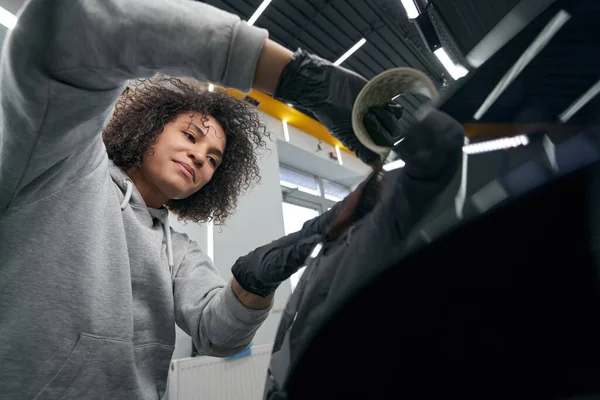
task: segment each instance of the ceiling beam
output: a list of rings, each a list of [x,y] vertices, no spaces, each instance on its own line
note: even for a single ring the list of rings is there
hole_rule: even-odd
[[[338,140],[332,136],[322,124],[298,110],[259,91],[253,90],[247,95],[261,103],[256,107],[264,113],[282,121],[286,120],[288,124],[334,147],[339,146],[342,151],[354,156],[354,154]],[[466,123],[462,125],[465,130],[465,134],[469,139],[483,140],[527,134],[543,131],[549,134],[575,134],[582,128],[578,126],[568,126],[564,124],[526,124],[504,123]],[[243,99],[247,94],[234,89],[217,88],[239,99]],[[200,82],[194,86],[202,87]]]

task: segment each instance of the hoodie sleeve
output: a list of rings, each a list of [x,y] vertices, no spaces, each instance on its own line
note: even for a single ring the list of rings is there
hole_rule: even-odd
[[[221,357],[233,355],[243,350],[253,339],[257,330],[266,319],[272,306],[266,309],[255,310],[245,307],[237,298],[233,292],[230,281],[226,282],[221,278],[211,259],[201,251],[197,243],[191,240],[188,249],[174,278],[174,294],[176,322],[180,328],[192,337],[195,346],[200,354]]]
[[[31,0],[19,13],[17,23],[4,42],[0,64],[1,89],[0,94],[0,216],[8,209],[36,200],[60,189],[92,172],[106,157],[100,133],[109,120],[116,100],[130,79],[154,76],[158,71],[171,76],[188,77],[246,91],[251,89],[255,69],[267,32],[248,25],[236,16],[197,1],[183,0]]]

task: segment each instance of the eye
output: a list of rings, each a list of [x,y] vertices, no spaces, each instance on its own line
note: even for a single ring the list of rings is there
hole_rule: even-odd
[[[195,137],[191,134],[187,132],[184,132],[184,133],[187,137],[192,143],[195,143],[196,141]]]
[[[217,166],[217,160],[215,158],[211,157],[208,158],[211,164],[215,167]]]

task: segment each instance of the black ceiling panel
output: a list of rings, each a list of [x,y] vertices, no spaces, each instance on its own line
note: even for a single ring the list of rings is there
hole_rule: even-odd
[[[331,61],[338,59],[363,36],[368,41],[341,65],[369,79],[390,68],[408,66],[426,72],[443,94],[457,87],[438,60],[427,48],[413,22],[409,21],[400,0],[273,0],[255,24],[267,29],[272,39],[293,51],[300,47]],[[573,65],[572,60],[585,52],[581,47],[600,39],[597,29],[593,32],[572,30],[556,37],[551,51],[542,52],[523,73],[523,77],[500,97],[486,118],[488,122],[503,121],[508,114],[513,115],[523,104],[519,99],[527,99],[529,110],[537,102],[546,104],[546,108],[552,112],[565,107],[598,77],[597,62],[591,62],[586,65]],[[519,0],[496,0],[489,2],[474,0],[431,0],[427,11],[444,47],[451,58],[465,65],[464,56],[508,13],[518,4]],[[512,66],[519,54],[519,46],[512,46],[505,60],[496,60],[495,65],[476,72],[478,85],[468,85],[468,90],[460,89],[460,100],[447,107],[463,122],[472,121],[472,111],[479,106],[501,77]],[[236,14],[245,20],[249,19],[263,0],[207,0],[206,3]],[[414,113],[426,100],[422,97],[405,95],[397,101],[404,106],[407,124],[412,122]],[[555,103],[548,109],[548,102]],[[570,67],[573,73],[565,73]]]
[[[581,0],[565,0],[558,1],[541,14],[539,18],[529,25],[506,46],[499,51],[487,62],[465,80],[463,85],[456,89],[443,109],[462,122],[475,122],[474,113],[483,103],[488,95],[547,25],[560,13],[569,12],[570,18],[546,45],[517,76],[479,121],[489,123],[545,123],[558,121],[558,116],[600,79],[600,60],[596,55],[599,49],[600,32],[597,28],[597,22],[600,17],[600,3]],[[599,116],[600,96],[596,96],[568,122],[572,124],[583,123]]]
[[[462,53],[466,54],[511,10],[520,0],[495,0],[491,1],[473,0],[431,0],[443,19]]]

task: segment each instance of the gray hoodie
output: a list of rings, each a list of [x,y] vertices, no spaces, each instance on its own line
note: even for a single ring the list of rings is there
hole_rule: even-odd
[[[220,276],[209,258],[201,252],[197,243],[169,228],[166,209],[149,209],[126,175],[108,160],[100,132],[110,118],[116,100],[128,79],[151,76],[160,71],[172,76],[187,76],[249,91],[266,32],[243,23],[237,17],[199,2],[180,0],[33,0],[21,11],[18,22],[4,44],[1,61],[0,120],[0,395],[4,399],[156,399],[164,393],[169,364],[175,343],[175,322],[191,336],[202,354],[221,356],[232,355],[247,346],[270,310],[250,310],[243,306]]]

